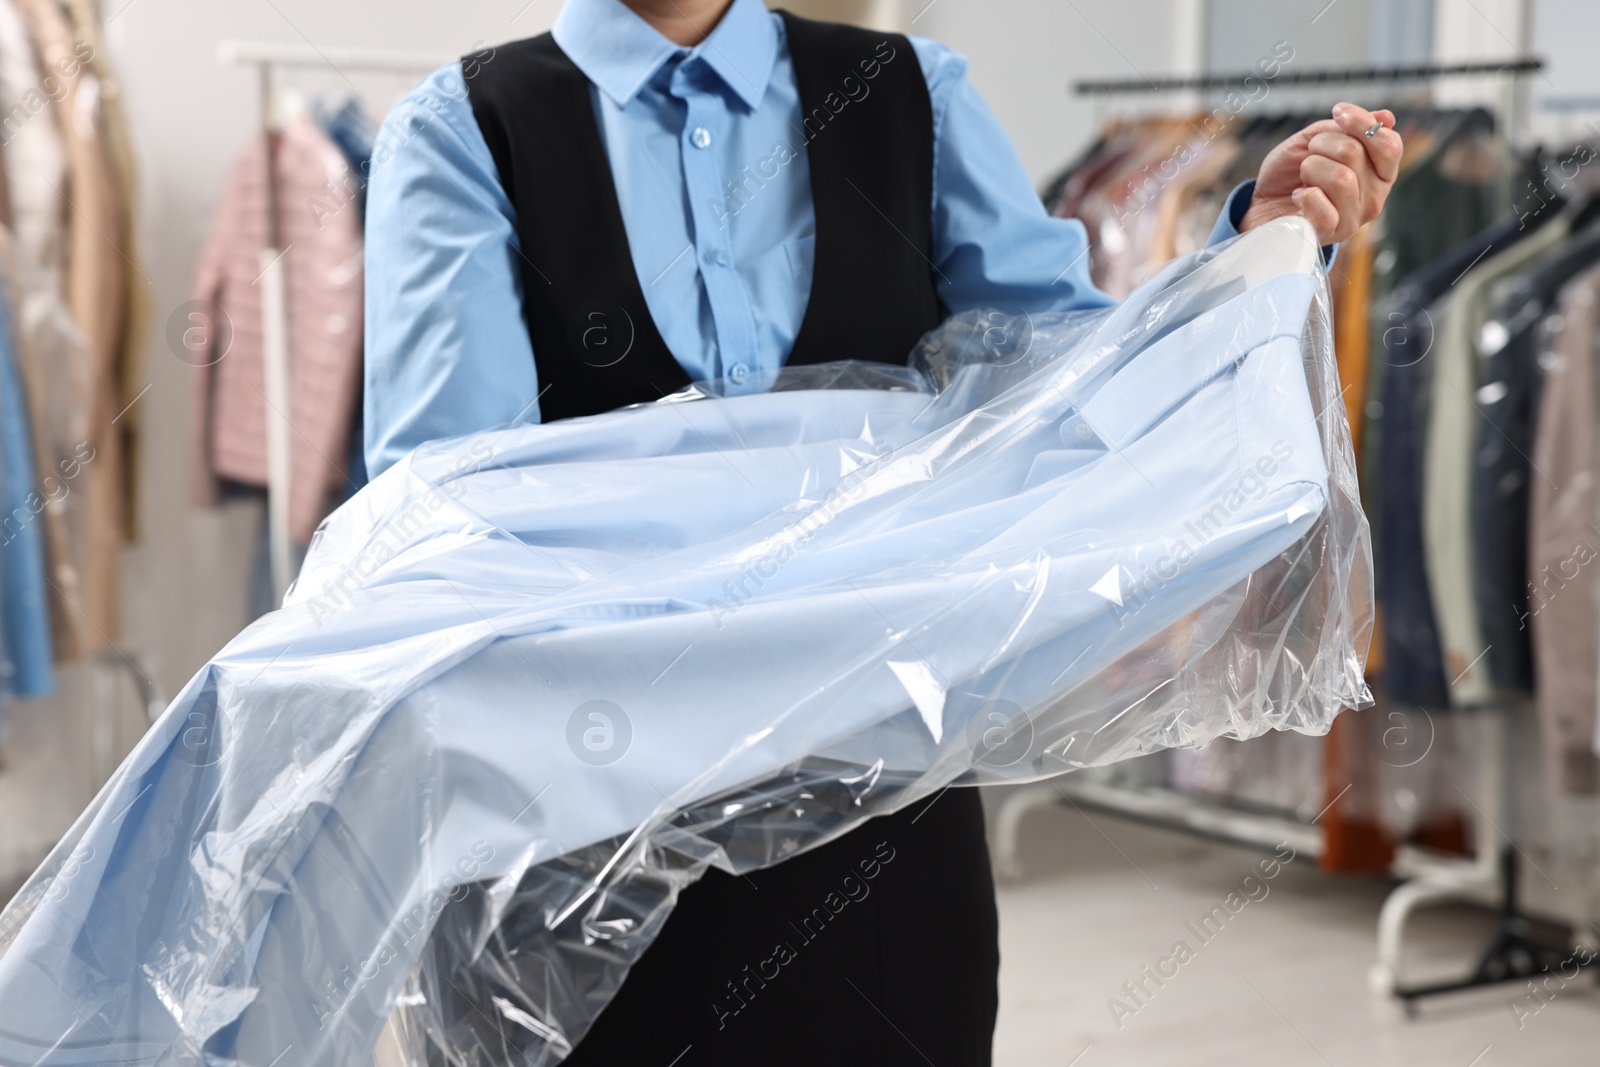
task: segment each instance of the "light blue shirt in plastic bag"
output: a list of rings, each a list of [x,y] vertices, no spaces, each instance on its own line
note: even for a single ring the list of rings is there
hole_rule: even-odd
[[[715,386],[616,413],[485,433],[424,446],[382,474],[327,521],[284,608],[244,631],[191,681],[0,919],[0,1062],[138,1063],[362,1063],[395,1012],[465,1062],[546,1064],[575,1043],[664,919],[675,893],[710,864],[741,871],[773,863],[956,782],[1032,779],[1168,747],[1282,729],[1322,732],[1340,708],[1367,701],[1361,670],[1371,612],[1370,562],[1313,233],[1302,220],[1284,220],[1172,265],[1117,309],[1016,318],[971,312],[928,336],[910,369],[838,364],[775,373],[757,394],[722,396]],[[449,988],[478,990],[470,1010],[455,1012]]]

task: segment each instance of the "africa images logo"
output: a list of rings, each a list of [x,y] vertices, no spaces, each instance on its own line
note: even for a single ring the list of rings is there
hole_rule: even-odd
[[[594,699],[579,705],[569,716],[566,728],[567,746],[580,761],[595,766],[607,766],[621,760],[631,745],[633,731],[630,719],[620,706],[608,700]]]

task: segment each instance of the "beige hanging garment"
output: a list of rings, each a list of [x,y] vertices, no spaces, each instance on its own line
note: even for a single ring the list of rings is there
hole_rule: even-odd
[[[1564,287],[1555,313],[1541,326],[1540,361],[1545,370],[1536,422],[1529,510],[1529,602],[1527,624],[1531,627],[1539,708],[1550,768],[1557,788],[1568,796],[1600,793],[1600,766],[1594,751],[1597,700],[1596,649],[1600,647],[1600,534],[1596,533],[1600,496],[1600,432],[1600,379],[1594,364],[1600,352],[1600,268],[1593,268]]]
[[[87,342],[73,322],[65,298],[68,213],[66,152],[59,125],[64,84],[57,73],[38,62],[33,35],[14,0],[0,0],[0,106],[4,112],[5,159],[14,228],[4,243],[11,252],[6,266],[17,322],[18,363],[32,423],[38,474],[33,512],[26,520],[44,523],[54,648],[58,661],[74,661],[97,643],[88,611],[85,566],[88,549],[86,469],[95,461],[89,436],[90,386]]]
[[[120,432],[116,424],[121,407],[118,368],[124,321],[125,254],[115,242],[122,232],[122,206],[101,131],[99,78],[85,61],[91,46],[77,39],[65,12],[54,0],[19,0],[20,8],[34,34],[42,68],[59,81],[57,115],[67,166],[67,186],[61,191],[68,200],[65,288],[70,315],[88,344],[72,353],[84,366],[74,369],[73,380],[88,383],[88,390],[74,399],[87,405],[85,440],[93,455],[74,487],[84,495],[84,535],[87,539],[84,572],[85,604],[96,647],[116,641],[120,626],[120,555],[122,542]]]
[[[120,625],[119,610],[122,464],[120,458],[120,359],[124,333],[128,260],[119,240],[124,231],[125,208],[104,133],[100,81],[91,64],[96,54],[92,44],[78,36],[66,11],[53,0],[18,0],[34,34],[42,69],[59,83],[56,111],[67,161],[67,183],[62,191],[69,201],[65,270],[67,306],[86,343],[87,370],[74,376],[89,383],[86,439],[96,458],[85,470],[88,550],[85,571],[86,604],[98,644],[113,640]]]
[[[121,213],[122,233],[108,235],[122,250],[130,262],[125,276],[123,326],[117,356],[119,410],[123,412],[117,423],[121,444],[123,504],[122,515],[125,539],[136,539],[139,526],[138,464],[143,405],[137,402],[150,381],[144,370],[144,339],[151,317],[150,285],[139,269],[137,218],[137,175],[121,85],[104,46],[100,6],[96,0],[63,0],[77,40],[87,45],[87,65],[99,80],[101,142],[109,156]]]

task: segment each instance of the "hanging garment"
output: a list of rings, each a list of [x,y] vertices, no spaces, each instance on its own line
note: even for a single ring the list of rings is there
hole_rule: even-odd
[[[1361,454],[1369,375],[1374,245],[1371,224],[1362,227],[1341,247],[1337,268],[1329,279],[1335,287],[1335,346],[1347,414],[1350,420],[1356,454]]]
[[[307,542],[344,484],[350,425],[361,374],[362,332],[362,227],[360,215],[348,197],[331,211],[330,189],[343,190],[350,176],[343,155],[306,114],[291,117],[272,148],[284,273],[292,411],[284,413],[291,425],[290,532],[294,541]],[[196,414],[192,442],[195,503],[208,506],[219,503],[221,478],[259,487],[267,484],[267,400],[261,335],[260,252],[266,245],[265,138],[256,139],[235,164],[197,270],[193,299],[208,306],[203,343],[190,353]]]
[[[1593,794],[1600,790],[1600,764],[1595,755],[1597,687],[1596,658],[1600,645],[1600,609],[1594,593],[1600,571],[1600,497],[1596,497],[1600,474],[1600,397],[1595,362],[1600,356],[1600,268],[1594,268],[1574,280],[1561,294],[1547,349],[1540,355],[1545,371],[1531,464],[1542,475],[1533,479],[1530,492],[1527,625],[1531,628],[1540,715],[1555,783],[1566,794]]]
[[[1492,224],[1499,217],[1501,189],[1508,169],[1495,135],[1493,116],[1482,108],[1466,112],[1441,112],[1436,121],[1424,124],[1413,134],[1407,122],[1407,147],[1399,174],[1378,223],[1379,252],[1375,261],[1375,299],[1381,303],[1398,286]]]
[[[129,269],[123,272],[124,291],[121,298],[123,324],[113,362],[118,395],[116,429],[121,438],[115,449],[123,468],[116,480],[121,487],[122,499],[115,510],[121,515],[126,539],[135,539],[138,530],[140,411],[137,403],[150,381],[143,368],[145,338],[151,312],[148,282],[134,266],[138,259],[137,208],[134,156],[120,84],[104,44],[98,0],[62,0],[75,38],[74,49],[98,82],[98,111],[103,150],[107,153],[118,206],[119,231],[105,233],[105,240],[125,256]]]
[[[327,201],[317,206],[319,211],[330,213],[340,208],[348,201],[352,201],[361,217],[365,217],[366,186],[370,176],[371,162],[378,130],[358,99],[353,97],[346,99],[336,107],[317,108],[317,122],[324,133],[344,155],[348,170],[346,178],[341,184],[329,190]]]
[[[36,485],[29,421],[12,347],[13,325],[8,282],[0,284],[0,631],[4,644],[0,655],[0,739],[3,735],[6,696],[43,696],[53,691],[54,685],[42,531],[38,513],[42,506]]]
[[[1374,224],[1363,225],[1347,242],[1340,246],[1337,264],[1330,266],[1330,285],[1334,292],[1335,348],[1344,403],[1351,427],[1353,446],[1359,462],[1364,447],[1363,432],[1367,424],[1368,388],[1372,379],[1370,333],[1372,314],[1374,243]],[[1368,674],[1381,671],[1383,643],[1379,632],[1381,614],[1375,618],[1374,638],[1368,653]],[[1330,739],[1329,766],[1342,761],[1331,751],[1336,742]],[[1331,827],[1324,823],[1325,838]]]
[[[1122,163],[1123,159],[1139,147],[1140,130],[1132,125],[1114,124],[1103,132],[1099,141],[1088,157],[1078,161],[1069,173],[1063,175],[1058,195],[1051,202],[1052,215],[1064,218],[1079,218],[1090,231],[1090,248],[1099,247],[1099,242],[1089,219],[1083,218],[1083,202],[1085,197]]]
[[[1471,706],[1485,702],[1492,694],[1484,659],[1487,652],[1478,618],[1472,516],[1472,479],[1479,416],[1475,398],[1481,379],[1476,340],[1490,313],[1489,288],[1497,281],[1525,269],[1559,246],[1569,232],[1569,221],[1563,213],[1511,247],[1477,264],[1453,285],[1442,310],[1433,348],[1428,417],[1424,434],[1422,492],[1424,559],[1440,637],[1451,706]]]
[[[1066,197],[1069,184],[1082,182],[1082,171],[1097,159],[1102,157],[1111,133],[1110,128],[1102,128],[1095,140],[1083,148],[1077,156],[1060,170],[1047,184],[1040,197],[1047,212],[1053,216],[1071,215],[1070,211],[1063,210],[1067,205]]]
[[[242,633],[187,686],[0,920],[0,1060],[100,1063],[113,1045],[128,1062],[268,1062],[291,1043],[307,1065],[362,1062],[398,1003],[401,1033],[429,1033],[457,1063],[550,1063],[573,1046],[659,928],[678,890],[710,864],[735,873],[770,865],[963,780],[1024,780],[1174,746],[1288,728],[1320,733],[1340,707],[1366,703],[1360,656],[1370,618],[1370,573],[1313,232],[1294,218],[1177,263],[1118,310],[1035,316],[1022,358],[995,360],[989,316],[961,315],[924,342],[915,370],[855,363],[795,368],[762,395],[721,396],[710,385],[653,405],[424,445],[330,517],[283,609]],[[475,991],[467,1008],[437,993],[448,987]],[[518,1020],[501,1035],[482,1013]]]
[[[1550,331],[1560,329],[1563,319],[1552,311],[1566,284],[1600,260],[1600,230],[1569,241],[1536,269],[1508,279],[1494,297],[1492,311],[1474,342],[1484,366],[1483,383],[1473,396],[1479,419],[1473,464],[1472,507],[1474,591],[1485,652],[1482,660],[1496,694],[1533,694],[1534,686],[1528,590],[1530,481],[1539,475],[1530,465],[1541,392],[1541,356],[1551,345]]]
[[[1158,197],[1151,247],[1146,265],[1146,272],[1154,273],[1172,259],[1203,247],[1221,206],[1204,195],[1220,184],[1222,177],[1239,154],[1240,146],[1230,138],[1197,138],[1181,149],[1168,168],[1156,172],[1167,184]]]
[[[337,108],[327,112],[319,111],[318,117],[323,130],[345,156],[348,169],[348,179],[343,188],[330,190],[329,207],[338,207],[340,194],[350,197],[364,225],[366,206],[366,197],[377,130],[357,99],[349,98]],[[359,384],[352,414],[346,464],[345,493],[340,502],[361,489],[368,481],[364,452],[363,401]]]
[[[1125,297],[1138,285],[1152,257],[1152,247],[1156,238],[1156,208],[1168,179],[1193,164],[1197,145],[1204,143],[1187,120],[1175,118],[1162,118],[1143,125],[1143,134],[1134,149],[1122,157],[1086,195],[1076,211],[1091,233],[1091,272],[1097,287],[1118,299]]]
[[[55,0],[20,0],[20,6],[37,36],[41,64],[56,77],[59,88],[55,111],[65,148],[71,204],[67,227],[66,298],[72,320],[85,341],[83,377],[87,379],[86,435],[80,439],[94,454],[73,490],[81,496],[86,541],[83,573],[87,621],[99,644],[115,640],[120,632],[120,553],[124,535],[122,432],[116,421],[124,405],[119,366],[125,329],[128,252],[115,243],[124,234],[123,205],[117,178],[105,144],[99,78],[84,60],[86,44],[75,39],[73,27]]]
[[[1373,370],[1380,370],[1381,422],[1370,422],[1366,431],[1368,454],[1374,458],[1374,488],[1370,494],[1381,517],[1375,532],[1377,580],[1382,599],[1385,687],[1398,704],[1441,709],[1449,705],[1449,693],[1430,583],[1430,572],[1424,561],[1423,449],[1438,322],[1436,303],[1471,266],[1515,245],[1536,230],[1510,218],[1417,271],[1380,308],[1373,328],[1378,334]]]
[[[1383,493],[1376,491],[1384,477],[1378,469],[1387,462],[1382,426],[1389,407],[1384,381],[1392,364],[1384,351],[1392,339],[1403,339],[1413,332],[1388,304],[1402,285],[1434,273],[1452,253],[1475,238],[1497,221],[1499,192],[1506,173],[1494,141],[1493,119],[1487,112],[1441,113],[1442,122],[1402,123],[1405,146],[1400,170],[1383,213],[1374,223],[1377,248],[1373,263],[1372,302],[1379,313],[1373,323],[1373,352],[1379,356],[1370,363],[1367,393],[1381,401],[1368,407],[1362,453],[1357,454],[1363,470],[1364,502],[1376,545],[1384,536]],[[1382,570],[1377,578],[1380,602],[1387,601]],[[1409,682],[1396,687],[1393,695],[1405,702]],[[1444,280],[1446,284],[1469,265],[1464,260]],[[1407,407],[1400,412],[1409,421],[1413,413]],[[1417,385],[1409,383],[1401,389],[1409,394]],[[1442,288],[1429,297],[1437,300]]]
[[[87,577],[89,542],[85,494],[81,477],[85,464],[93,462],[89,419],[92,391],[88,343],[73,321],[65,300],[68,233],[67,161],[56,109],[61,83],[55,71],[42,69],[35,59],[35,44],[14,0],[0,0],[0,104],[13,119],[4,153],[14,230],[4,239],[6,276],[13,280],[18,363],[31,421],[46,541],[54,651],[62,661],[74,661],[102,643],[89,624]]]

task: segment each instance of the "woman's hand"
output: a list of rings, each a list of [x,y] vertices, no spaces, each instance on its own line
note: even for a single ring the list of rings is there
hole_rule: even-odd
[[[1378,216],[1397,175],[1403,144],[1393,127],[1396,118],[1388,109],[1371,112],[1347,102],[1334,106],[1331,119],[1315,122],[1274,147],[1263,162],[1250,206],[1238,228],[1242,232],[1273,219],[1291,215],[1305,215],[1324,245],[1347,240],[1363,225]],[[1365,133],[1381,123],[1383,127],[1370,137]]]

